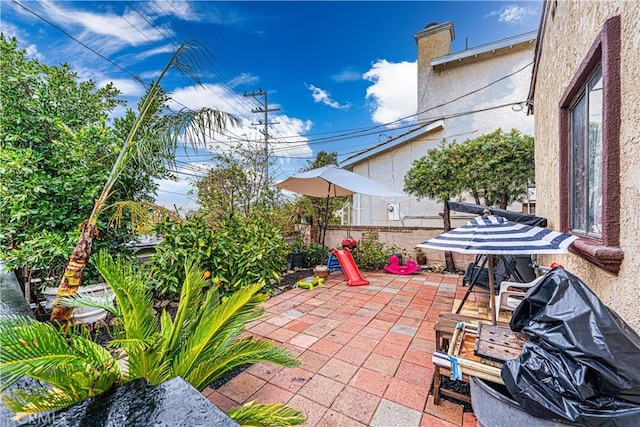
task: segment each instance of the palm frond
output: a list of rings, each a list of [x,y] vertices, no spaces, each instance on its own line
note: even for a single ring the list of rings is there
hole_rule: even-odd
[[[26,376],[43,381],[65,390],[68,386],[65,382],[69,380],[67,373],[71,366],[86,375],[93,376],[105,375],[112,382],[119,381],[121,374],[114,359],[104,348],[81,336],[71,335],[68,340],[52,325],[23,318],[8,318],[0,321],[0,377],[3,381],[0,385],[0,391],[4,391],[22,376]]]
[[[112,289],[116,298],[120,316],[127,339],[135,339],[144,340],[150,338],[156,331],[156,325],[155,312],[153,308],[153,301],[150,290],[146,287],[141,273],[134,271],[132,263],[119,258],[115,260],[106,251],[102,251],[94,259],[95,266],[102,276]]]
[[[133,234],[143,234],[148,233],[152,230],[153,226],[165,218],[170,218],[176,220],[181,220],[180,216],[175,212],[162,206],[152,203],[144,201],[120,201],[112,204],[105,209],[113,209],[113,214],[111,215],[110,222],[115,228],[120,228],[122,224],[122,220],[128,212]]]
[[[230,409],[226,414],[243,427],[255,426],[256,427],[272,427],[298,425],[306,422],[306,417],[301,411],[291,408],[279,403],[273,404],[259,404],[252,400],[240,407]]]
[[[267,362],[287,367],[296,367],[301,365],[301,361],[286,349],[278,346],[270,341],[254,339],[249,337],[240,340],[236,340],[221,348],[206,348],[196,365],[183,377],[198,390],[202,390],[216,380],[223,377],[227,373],[240,366],[256,363]]]
[[[199,305],[202,297],[202,291],[206,283],[204,276],[204,272],[191,260],[185,261],[185,279],[181,289],[180,300],[168,340],[166,344],[167,351],[171,353],[175,349],[182,345],[187,336],[191,336],[198,326],[197,321],[200,309]]]
[[[84,294],[77,294],[61,299],[60,304],[67,307],[71,307],[75,308],[84,307],[100,308],[105,310],[117,317],[121,317],[121,314],[112,301],[107,292],[104,296]]]
[[[252,317],[250,314],[256,309],[257,299],[253,295],[259,291],[261,284],[248,286],[239,290],[226,300],[221,303],[215,310],[209,312],[208,307],[200,310],[200,317],[192,329],[192,333],[180,347],[171,347],[176,350],[173,365],[175,374],[186,378],[207,347],[210,347],[212,342],[217,342],[219,347],[222,347],[224,342],[229,341],[239,334]],[[182,298],[179,304],[182,305]]]

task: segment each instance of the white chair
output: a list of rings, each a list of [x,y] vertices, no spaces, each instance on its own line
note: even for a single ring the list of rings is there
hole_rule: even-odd
[[[496,318],[498,318],[500,310],[514,311],[523,299],[528,289],[534,286],[542,280],[545,276],[543,275],[528,283],[511,282],[505,281],[501,282],[498,295],[495,296],[495,302]]]

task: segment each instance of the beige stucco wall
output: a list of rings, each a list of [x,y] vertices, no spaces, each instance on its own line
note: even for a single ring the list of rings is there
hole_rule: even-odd
[[[624,253],[624,259],[618,276],[607,273],[575,255],[541,257],[544,262],[559,261],[571,272],[579,277],[609,306],[637,331],[640,332],[640,87],[640,1],[557,2],[554,17],[549,14],[542,44],[542,50],[535,90],[535,122],[537,213],[549,219],[549,227],[557,229],[559,222],[559,180],[558,157],[559,148],[558,103],[606,19],[616,15],[621,17],[622,46],[621,81],[622,90],[620,152],[621,174],[621,229],[620,246]]]
[[[419,121],[465,112],[477,112],[457,117],[445,118],[443,127],[435,129],[394,148],[353,165],[354,172],[402,191],[404,186],[404,177],[414,160],[426,155],[427,150],[437,147],[443,139],[461,142],[493,131],[500,127],[506,131],[515,128],[528,135],[533,135],[533,117],[526,115],[524,111],[515,111],[510,106],[483,112],[476,111],[489,107],[526,100],[531,76],[534,42],[528,42],[466,58],[431,68],[431,59],[449,54],[450,42],[450,29],[444,26],[441,31],[418,39],[418,71],[420,86],[418,90],[418,111],[428,111],[418,116]],[[389,199],[355,196],[353,224],[396,226],[442,227],[442,218],[438,215],[443,209],[443,204],[429,199],[418,200],[411,196]],[[399,205],[400,218],[396,220],[389,219],[387,207],[390,203]],[[453,227],[462,225],[472,216],[454,213]],[[503,77],[518,71],[513,75],[484,89],[478,90]],[[521,204],[515,204],[509,209],[520,210]],[[438,108],[433,108],[444,103],[448,104]]]

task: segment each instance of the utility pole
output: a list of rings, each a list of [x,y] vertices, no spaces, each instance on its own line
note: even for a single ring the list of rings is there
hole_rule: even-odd
[[[244,93],[244,97],[250,96],[256,98],[260,96],[264,96],[263,108],[253,109],[250,111],[253,113],[264,113],[264,122],[261,121],[257,124],[264,124],[264,130],[260,132],[264,135],[264,145],[265,167],[265,172],[266,182],[270,181],[269,180],[269,145],[268,138],[269,140],[268,127],[271,124],[278,124],[278,122],[269,123],[268,118],[268,113],[271,112],[280,111],[280,108],[268,108],[268,93],[260,88],[258,92]]]

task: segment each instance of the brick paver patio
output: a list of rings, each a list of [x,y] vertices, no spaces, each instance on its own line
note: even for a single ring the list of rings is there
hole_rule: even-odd
[[[216,390],[209,388],[202,393],[223,410],[254,400],[263,403],[284,403],[306,413],[308,426],[376,426],[380,427],[477,426],[473,413],[464,413],[462,406],[442,399],[440,405],[433,405],[433,396],[429,394],[433,375],[432,354],[435,348],[434,324],[440,312],[451,312],[467,288],[461,287],[462,276],[424,272],[405,276],[383,272],[362,272],[370,284],[366,286],[347,287],[342,273],[332,273],[323,286],[310,290],[296,288],[269,299],[265,304],[265,316],[247,329],[252,335],[274,340],[301,358],[303,365],[293,369],[264,363],[253,365]]]

